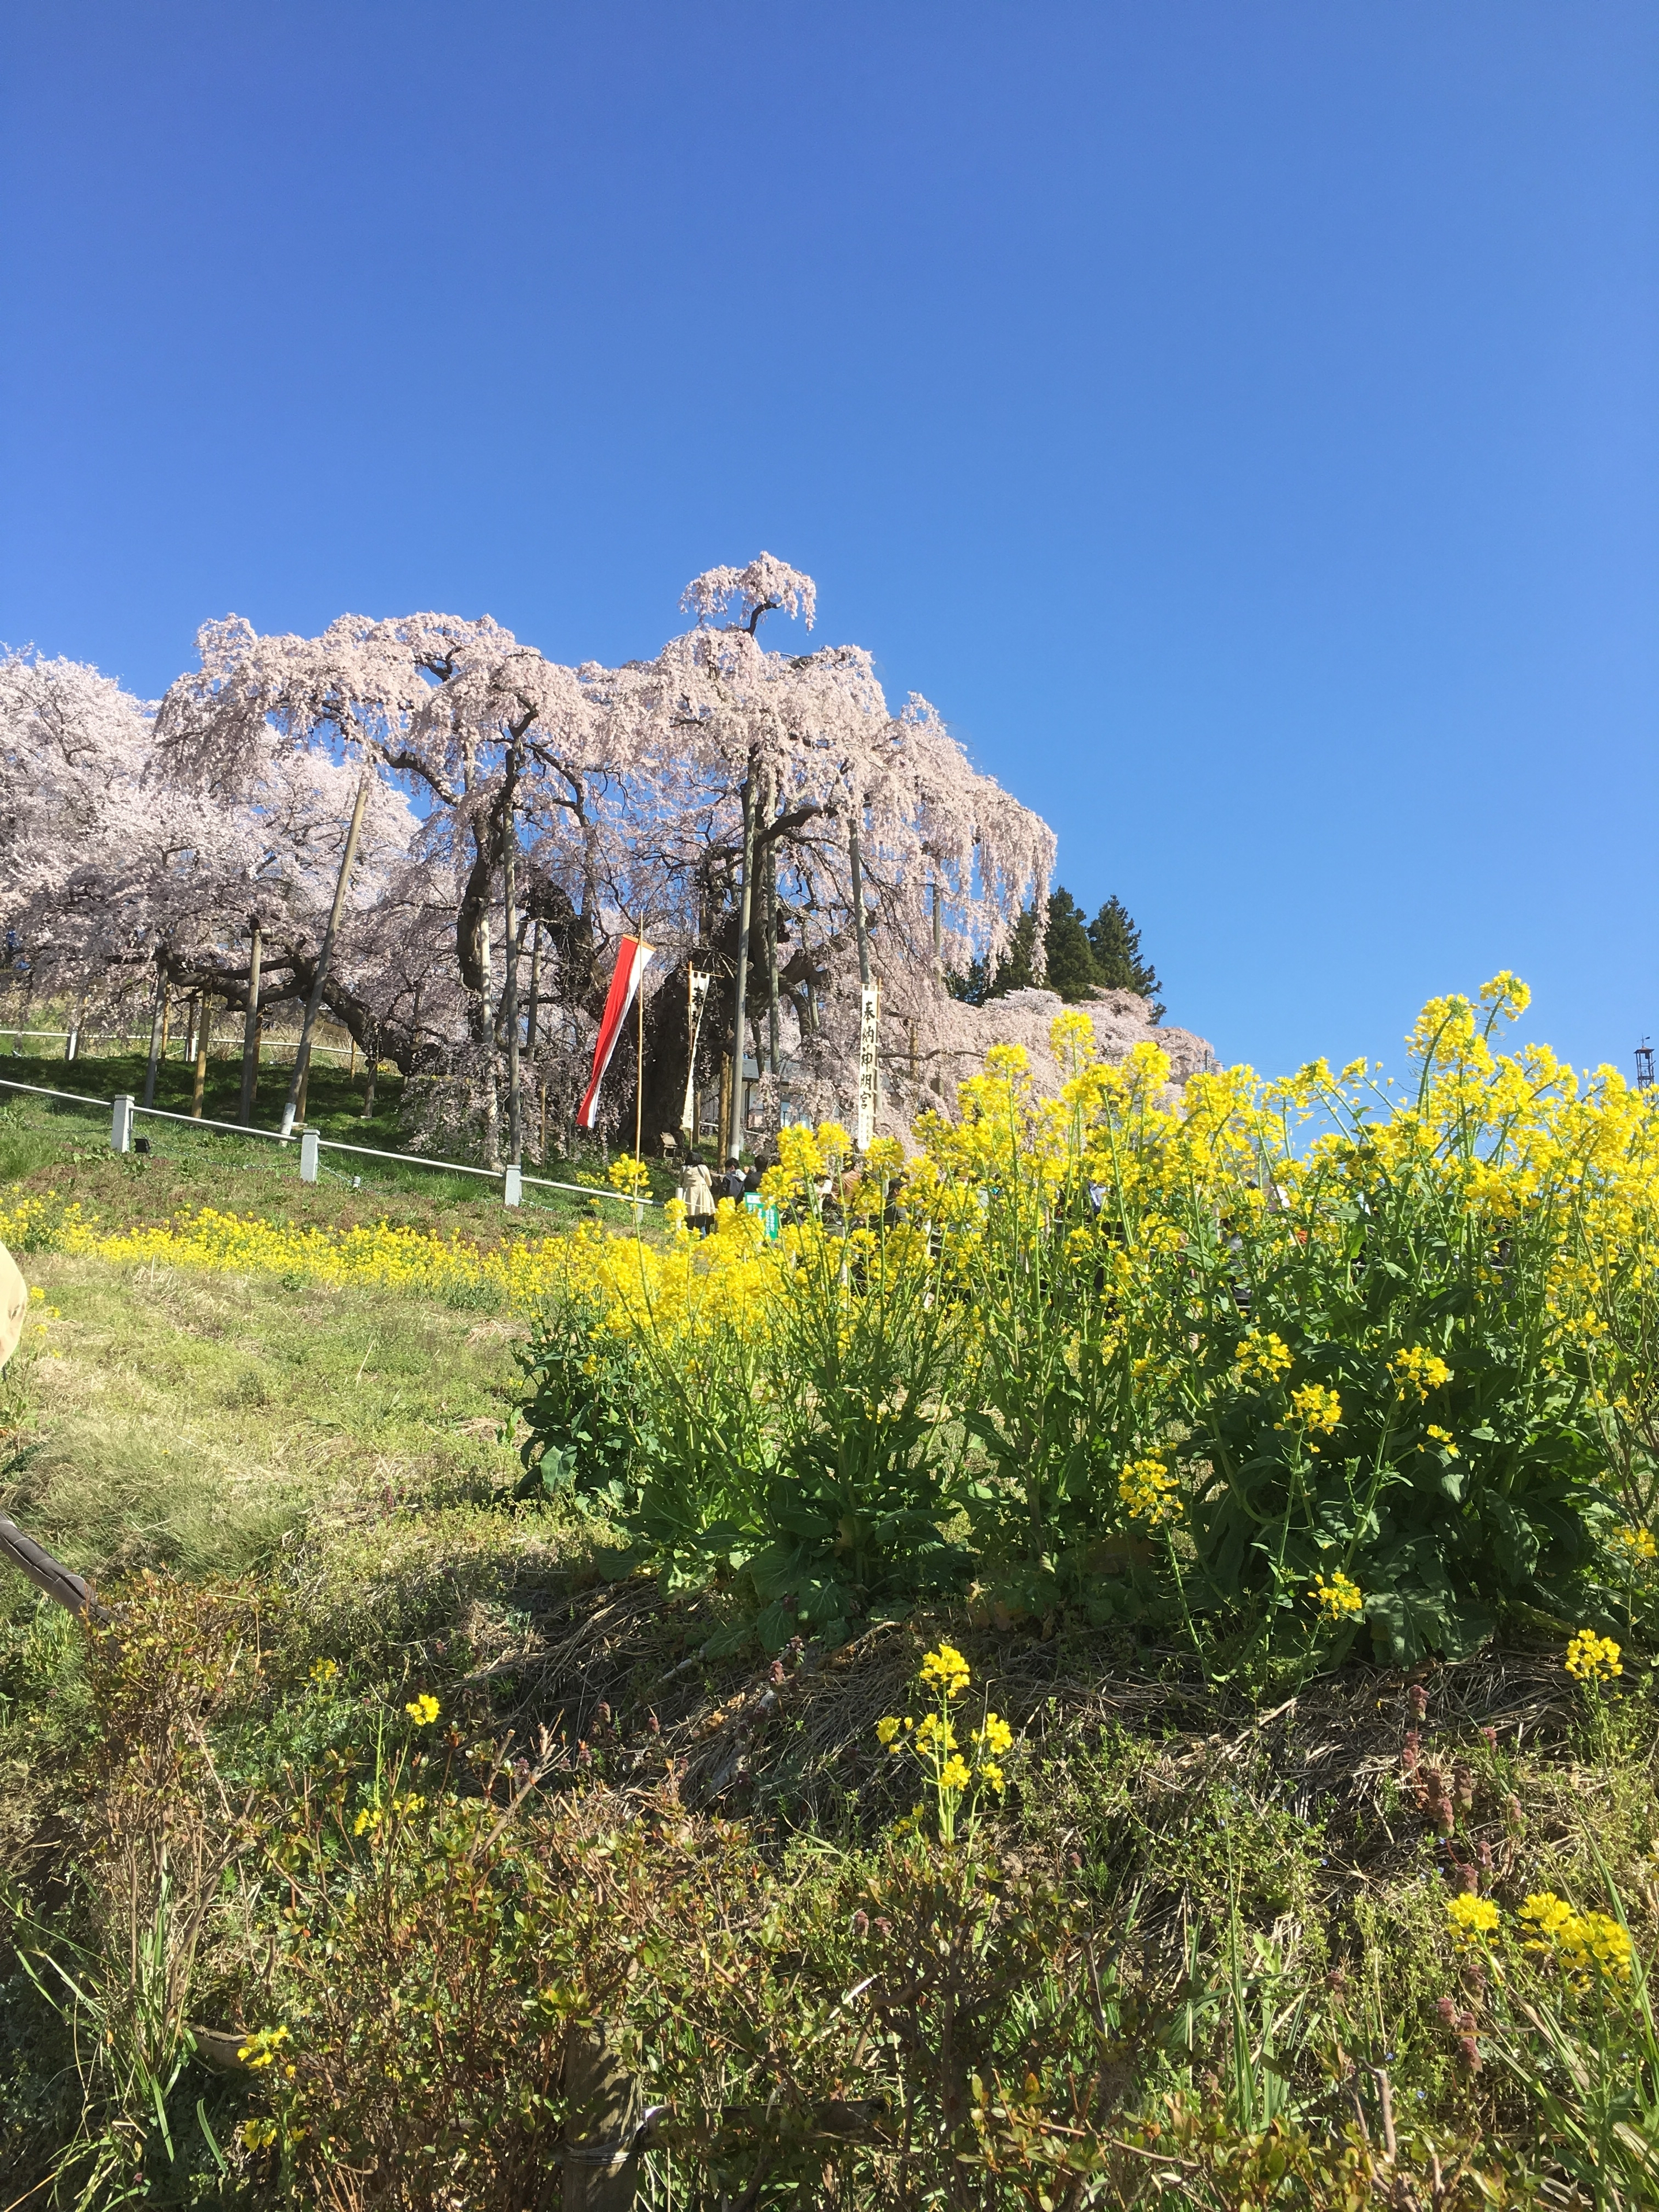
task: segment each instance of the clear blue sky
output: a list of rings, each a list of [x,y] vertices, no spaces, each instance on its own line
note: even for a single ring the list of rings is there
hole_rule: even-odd
[[[1139,917],[1176,1019],[1265,1069],[1369,1049],[1390,1059],[1419,999],[1512,965],[1535,987],[1534,1030],[1579,1060],[1617,1060],[1659,1021],[1655,942],[1659,576],[1659,11],[1651,2],[1092,0],[1092,4],[555,4],[11,0],[0,18],[0,636],[95,662],[149,694],[188,662],[197,623],[233,609],[264,629],[314,630],[341,611],[489,612],[556,657],[617,659],[655,648],[693,572],[769,549],[818,578],[821,640],[866,643],[894,695],[925,691],[984,765],[1057,826],[1062,879],[1089,907],[1115,889]]]

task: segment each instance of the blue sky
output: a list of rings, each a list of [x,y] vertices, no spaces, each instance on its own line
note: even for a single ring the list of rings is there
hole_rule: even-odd
[[[188,662],[196,624],[233,609],[264,629],[315,630],[341,611],[489,612],[559,659],[619,659],[655,648],[691,573],[768,549],[817,577],[821,641],[867,644],[894,696],[925,691],[986,767],[1058,828],[1060,878],[1090,907],[1116,890],[1140,921],[1175,1019],[1264,1068],[1399,1046],[1419,1000],[1512,966],[1534,986],[1534,1030],[1578,1060],[1617,1060],[1659,1022],[1655,934],[1659,481],[1659,13],[1652,6],[1170,0],[988,5],[608,4],[87,5],[12,0],[0,21],[0,637],[94,661],[149,695]]]

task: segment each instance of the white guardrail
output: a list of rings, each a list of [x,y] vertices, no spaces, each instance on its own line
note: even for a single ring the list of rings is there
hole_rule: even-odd
[[[628,1206],[657,1206],[660,1201],[591,1185],[580,1185],[527,1175],[518,1165],[495,1170],[322,1139],[317,1130],[301,1127],[285,1138],[281,1132],[233,1124],[138,1104],[130,1093],[104,1099],[0,1079],[0,1088],[94,1108],[111,1113],[111,1150],[125,1154],[133,1149],[134,1121],[137,1115],[173,1121],[194,1128],[224,1132],[234,1136],[299,1146],[300,1180],[314,1183],[319,1178],[320,1152],[328,1151],[394,1162],[400,1165],[477,1176],[502,1183],[502,1201],[507,1208],[520,1206],[525,1186],[564,1191],[590,1198],[606,1198]]]

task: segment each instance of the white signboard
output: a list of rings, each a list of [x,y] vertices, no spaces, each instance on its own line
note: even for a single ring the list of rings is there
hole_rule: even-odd
[[[855,1145],[860,1152],[866,1151],[873,1137],[878,1082],[878,1044],[879,986],[874,983],[861,987],[861,1015],[859,1060],[859,1081],[855,1133]]]

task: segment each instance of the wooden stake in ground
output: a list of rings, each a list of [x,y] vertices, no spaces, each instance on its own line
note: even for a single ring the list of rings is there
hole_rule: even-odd
[[[639,2144],[650,2115],[641,2113],[639,2084],[623,2068],[599,2031],[573,2029],[565,2063],[565,2086],[571,2106],[563,2152],[562,2212],[630,2212],[636,2203]]]
[[[260,1027],[259,998],[262,951],[260,924],[256,917],[251,920],[251,945],[248,999],[245,1024],[239,1122],[242,1127],[249,1127],[257,1087]]]
[[[211,1037],[212,1003],[204,992],[202,996],[197,1040],[197,1045],[191,1114],[192,1118],[202,1118],[204,1107],[205,1077]]]
[[[312,1033],[320,1006],[341,915],[356,853],[369,788],[370,771],[366,765],[361,773],[332,904],[319,957],[312,992],[307,1000],[289,1093],[283,1114],[281,1134],[289,1137],[300,1114],[309,1061]]]
[[[158,1064],[165,1042],[165,1010],[167,988],[158,960],[155,1002],[142,1103],[146,1108],[154,1107]]]

